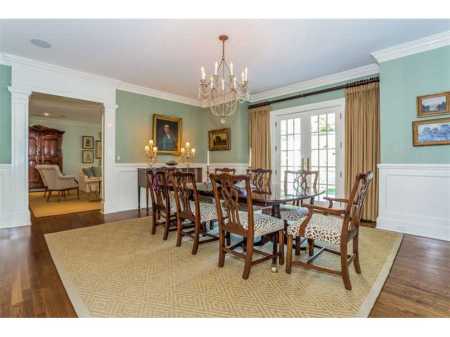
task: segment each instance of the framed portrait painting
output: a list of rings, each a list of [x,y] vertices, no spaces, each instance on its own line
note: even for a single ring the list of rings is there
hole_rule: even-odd
[[[179,155],[181,146],[182,136],[182,119],[174,116],[169,116],[154,114],[153,117],[153,140],[155,145],[158,149],[158,153],[163,154]]]
[[[208,140],[209,150],[212,151],[223,151],[230,150],[231,148],[231,129],[229,128],[226,128],[222,129],[210,130],[208,133]]]
[[[94,137],[92,136],[82,136],[82,149],[94,149]]]
[[[446,92],[442,93],[435,94],[422,96],[417,97],[417,117],[424,117],[433,116],[437,115],[450,114],[450,92]]]
[[[94,151],[90,150],[82,150],[82,163],[85,164],[89,164],[94,162]]]
[[[440,118],[442,119],[437,119],[418,121],[413,121],[412,125],[413,129],[413,145],[416,146],[444,145],[450,145],[450,118]]]

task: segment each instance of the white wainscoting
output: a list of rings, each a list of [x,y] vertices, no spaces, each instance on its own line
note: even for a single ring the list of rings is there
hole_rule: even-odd
[[[450,241],[450,164],[379,164],[379,214],[376,227],[384,229],[433,238]]]
[[[29,217],[29,212],[23,211],[16,199],[16,192],[14,186],[11,182],[13,178],[12,171],[12,164],[0,164],[0,228],[6,228],[11,227],[20,226],[24,225]]]
[[[148,163],[124,163],[122,164],[116,163],[113,172],[115,184],[115,196],[113,199],[112,211],[116,212],[137,209],[138,200],[137,177],[137,169],[140,168],[148,167]],[[207,167],[211,173],[216,167],[220,168],[224,167],[235,168],[238,174],[245,173],[248,166],[247,164],[233,163],[216,163],[208,165],[203,163],[192,163],[189,167],[194,168],[202,167],[202,180],[206,182],[206,173]],[[145,207],[145,189],[141,189],[141,207]],[[154,167],[159,167],[164,166],[164,164],[155,164]],[[187,167],[184,165],[178,165],[177,168],[182,168]]]

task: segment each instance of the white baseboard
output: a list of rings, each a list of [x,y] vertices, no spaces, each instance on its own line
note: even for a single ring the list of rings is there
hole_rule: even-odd
[[[379,164],[379,214],[376,227],[389,230],[415,235],[450,241],[450,164]]]

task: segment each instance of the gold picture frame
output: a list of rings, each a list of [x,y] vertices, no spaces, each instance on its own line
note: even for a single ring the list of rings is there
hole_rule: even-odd
[[[226,128],[222,129],[208,130],[208,147],[210,151],[226,151],[231,150],[231,129],[230,128]]]
[[[436,119],[432,119],[416,121],[412,121],[413,141],[413,146],[420,146],[443,145],[450,145],[450,118],[440,118]]]
[[[92,150],[82,150],[82,163],[85,164],[89,164],[94,163],[94,151]]]
[[[82,149],[94,149],[94,137],[92,136],[82,136]]]
[[[181,144],[182,140],[182,118],[174,116],[169,116],[158,114],[153,114],[153,132],[152,137],[155,145],[158,149],[158,154],[180,155]]]
[[[432,94],[417,97],[417,117],[421,118],[424,117],[434,116],[441,115],[450,114],[450,92],[444,92],[440,93]]]
[[[102,144],[101,140],[96,140],[95,143],[95,158],[97,159],[101,159],[102,157]]]

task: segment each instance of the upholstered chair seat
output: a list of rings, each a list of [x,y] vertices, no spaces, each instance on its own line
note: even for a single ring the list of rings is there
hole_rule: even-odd
[[[343,219],[339,217],[331,215],[327,215],[318,213],[314,213],[305,229],[304,237],[308,239],[316,240],[328,243],[334,245],[339,246],[340,244]],[[287,234],[294,237],[299,236],[299,231],[302,221],[291,223],[287,228]]]
[[[260,213],[254,213],[254,232],[255,236],[260,236],[282,230],[284,229],[284,222],[282,219],[276,218],[266,214]],[[240,210],[239,215],[242,227],[246,229],[248,228],[248,213]]]
[[[286,204],[280,206],[280,211],[281,219],[285,220],[289,223],[288,224],[300,222],[307,215],[308,211],[308,208],[299,206]]]
[[[216,206],[213,204],[200,202],[200,220],[202,223],[205,222],[213,221],[217,220]],[[195,202],[191,200],[191,209],[195,210]]]

